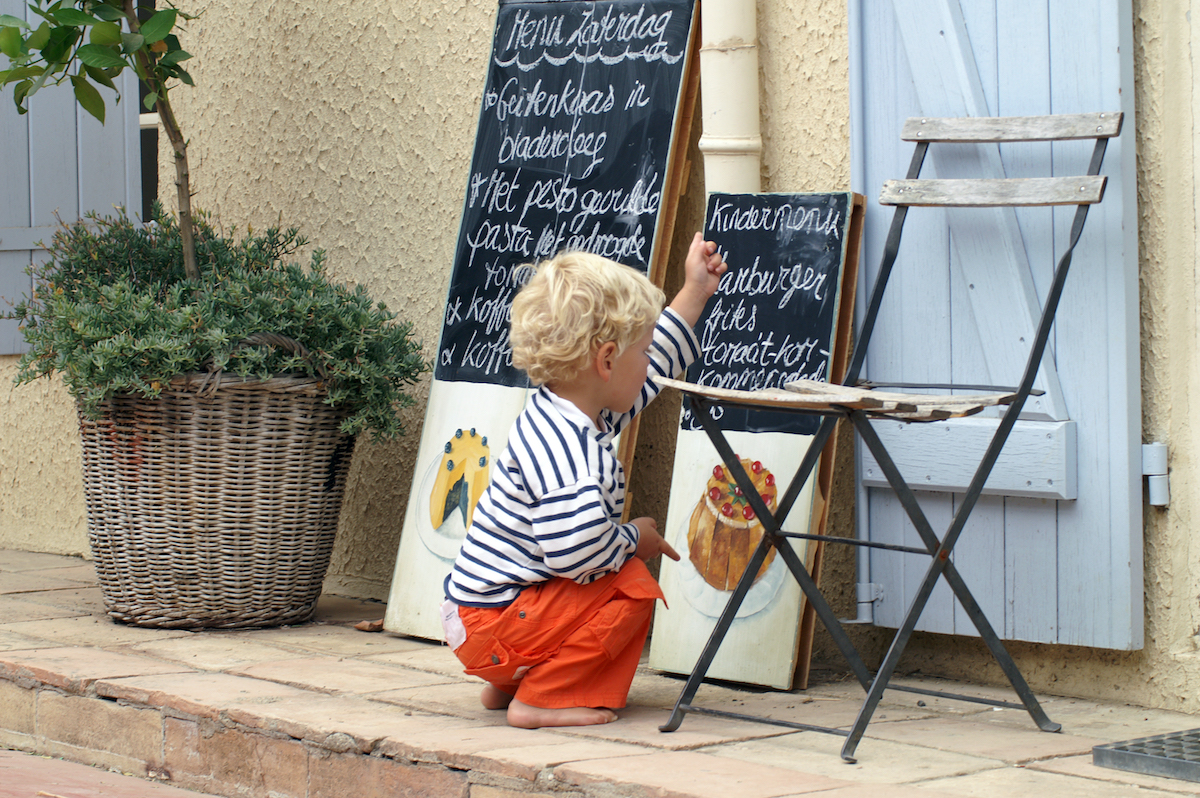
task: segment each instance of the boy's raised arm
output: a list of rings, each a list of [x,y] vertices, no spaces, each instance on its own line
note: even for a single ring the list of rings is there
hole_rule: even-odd
[[[721,277],[725,272],[727,267],[714,242],[704,240],[701,233],[697,231],[690,246],[685,263],[685,283],[670,304],[670,308],[677,313],[692,327],[697,323],[709,298],[716,292]]]

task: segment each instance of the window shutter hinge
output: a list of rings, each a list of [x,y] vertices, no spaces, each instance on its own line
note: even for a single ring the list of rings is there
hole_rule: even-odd
[[[877,583],[856,583],[856,595],[858,603],[873,603],[882,599],[884,591],[882,585]]]
[[[1166,443],[1158,442],[1142,444],[1142,474],[1147,477],[1147,488],[1146,495],[1149,505],[1157,507],[1166,507],[1169,502],[1169,486],[1168,447]]]

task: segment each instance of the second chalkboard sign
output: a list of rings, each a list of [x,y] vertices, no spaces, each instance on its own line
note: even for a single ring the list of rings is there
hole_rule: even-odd
[[[715,241],[730,267],[696,328],[704,355],[688,370],[688,380],[701,385],[743,390],[778,388],[795,379],[829,380],[841,289],[841,275],[848,248],[852,198],[851,193],[794,194],[713,194],[709,195],[704,238]],[[819,423],[819,418],[722,407],[719,422],[724,430],[813,434]],[[685,405],[681,426],[685,429],[701,429]]]

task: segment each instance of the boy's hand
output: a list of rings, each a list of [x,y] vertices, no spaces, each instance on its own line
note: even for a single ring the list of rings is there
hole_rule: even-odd
[[[670,305],[671,309],[678,313],[692,326],[696,324],[708,299],[717,291],[721,277],[728,268],[714,242],[704,240],[701,233],[697,232],[692,240],[685,263],[685,283]]]
[[[676,561],[680,561],[680,556],[668,542],[658,533],[656,520],[649,517],[640,517],[631,521],[639,528],[639,542],[635,553],[638,558],[646,562],[661,553]]]
[[[685,285],[690,282],[711,297],[716,291],[721,277],[727,268],[715,242],[703,240],[702,233],[698,232],[694,235],[685,264]]]

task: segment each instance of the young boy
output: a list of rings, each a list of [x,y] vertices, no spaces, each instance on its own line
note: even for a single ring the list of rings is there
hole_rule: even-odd
[[[447,640],[469,673],[487,680],[480,699],[488,709],[506,709],[510,725],[526,728],[601,724],[616,720],[614,709],[623,708],[648,633],[654,601],[664,596],[643,562],[661,553],[679,561],[679,554],[659,535],[655,520],[645,516],[621,525],[626,478],[611,441],[660,391],[650,375],[678,376],[700,354],[693,328],[727,268],[715,246],[696,233],[685,261],[685,284],[665,312],[663,293],[639,272],[596,255],[574,252],[544,262],[512,303],[512,360],[539,388],[514,425],[451,573],[446,577],[442,618]]]

